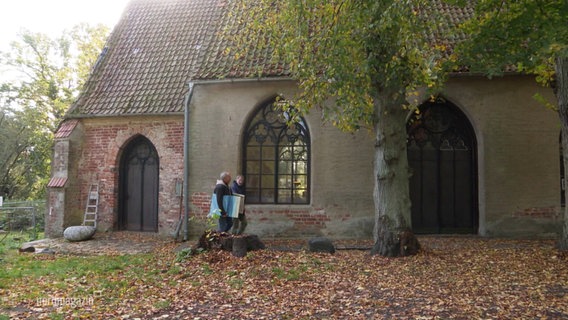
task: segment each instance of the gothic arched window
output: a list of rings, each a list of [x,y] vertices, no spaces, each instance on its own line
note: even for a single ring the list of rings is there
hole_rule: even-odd
[[[291,115],[278,101],[274,100],[259,108],[247,125],[243,143],[243,165],[246,182],[246,203],[273,204],[307,204],[310,200],[310,142],[309,131],[303,118],[298,116],[298,121],[290,122]]]

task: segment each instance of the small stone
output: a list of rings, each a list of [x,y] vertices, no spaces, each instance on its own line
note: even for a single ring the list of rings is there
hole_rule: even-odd
[[[250,234],[252,235],[245,235],[241,236],[246,239],[247,245],[247,251],[251,251],[262,250],[266,248],[265,244],[261,241],[258,235]]]
[[[66,228],[63,235],[65,239],[72,242],[83,241],[88,240],[92,238],[96,231],[95,227],[89,226],[72,226],[67,228]]]
[[[335,253],[335,247],[330,239],[323,237],[317,237],[309,240],[308,243],[309,251],[312,252],[320,252],[331,253],[331,254]]]

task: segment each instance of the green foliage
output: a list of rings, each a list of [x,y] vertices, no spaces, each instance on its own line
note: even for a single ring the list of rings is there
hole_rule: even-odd
[[[482,72],[491,76],[500,75],[509,70],[535,74],[539,83],[547,85],[554,80],[554,56],[568,56],[568,26],[565,21],[568,16],[568,3],[564,0],[526,0],[514,1],[484,0],[476,2],[475,13],[472,19],[463,24],[461,28],[468,36],[468,41],[463,41],[456,49],[458,59],[472,71]]]
[[[186,248],[185,248],[176,253],[176,255],[175,262],[179,263],[187,259],[196,254],[198,254],[204,252],[204,249],[200,248],[194,249],[190,247]]]
[[[192,255],[193,253],[193,252],[192,248],[185,248],[177,252],[175,262],[181,262]]]
[[[109,29],[101,24],[93,28],[85,23],[63,33],[61,37],[53,39],[44,34],[23,30],[18,41],[12,43],[10,52],[0,52],[0,70],[4,73],[0,85],[0,137],[3,143],[0,149],[0,195],[14,199],[35,199],[44,197],[45,187],[49,177],[51,150],[54,133],[65,112],[77,97],[104,44]]]
[[[218,219],[215,219],[211,217],[208,217],[206,220],[206,233],[207,231],[209,235],[212,231],[216,230],[218,222]],[[195,217],[190,217],[190,219],[193,219]]]
[[[377,97],[381,96],[404,103],[406,96],[420,88],[436,88],[443,82],[446,63],[444,48],[430,42],[429,36],[435,32],[440,18],[428,10],[429,2],[420,0],[388,1],[344,1],[292,0],[275,2],[267,0],[259,1],[235,0],[235,11],[247,12],[246,18],[237,22],[238,28],[245,31],[237,33],[231,23],[225,30],[226,40],[235,44],[228,52],[238,61],[254,53],[271,52],[274,64],[280,62],[289,66],[292,77],[297,80],[301,90],[298,96],[289,99],[302,114],[314,107],[322,108],[326,119],[341,129],[351,131],[364,127],[374,129],[378,113],[376,109]],[[246,15],[235,13],[239,18]],[[403,109],[409,106],[399,105]]]
[[[34,198],[41,195],[43,191],[40,185],[44,186],[46,178],[44,174],[49,168],[49,161],[46,161],[51,154],[51,141],[47,138],[52,135],[39,132],[35,123],[37,119],[32,115],[20,110],[12,112],[5,109],[0,110],[0,137],[2,144],[0,147],[0,194],[7,198],[17,198],[21,199]]]

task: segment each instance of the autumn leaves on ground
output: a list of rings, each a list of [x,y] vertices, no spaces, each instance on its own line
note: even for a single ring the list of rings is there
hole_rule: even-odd
[[[368,250],[339,250],[334,254],[310,253],[305,250],[305,241],[278,242],[265,240],[268,249],[250,252],[243,259],[232,256],[230,252],[213,250],[185,257],[174,249],[180,244],[164,243],[153,254],[88,256],[25,254],[4,256],[0,273],[0,319],[73,319],[77,318],[116,319],[434,319],[553,319],[568,318],[568,257],[556,249],[553,240],[510,240],[469,237],[419,237],[423,250],[416,256],[401,258],[387,258],[370,255]],[[354,247],[352,243],[336,242],[337,247]],[[356,246],[372,246],[367,242],[357,242]],[[301,250],[278,250],[287,247]]]

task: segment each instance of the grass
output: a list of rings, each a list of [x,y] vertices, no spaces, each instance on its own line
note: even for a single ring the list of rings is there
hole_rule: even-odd
[[[18,234],[8,234],[0,243],[0,297],[0,320],[8,318],[1,314],[2,309],[8,309],[24,303],[24,304],[52,297],[76,298],[95,297],[113,300],[129,289],[132,284],[130,280],[135,279],[143,273],[145,283],[153,283],[159,280],[159,270],[149,270],[147,262],[153,258],[147,254],[134,255],[100,256],[81,256],[19,253],[17,249],[29,239]],[[34,283],[36,287],[29,287],[28,283]],[[111,295],[104,294],[112,291]]]
[[[0,234],[0,258],[4,258],[5,255],[13,254],[17,252],[17,249],[21,247],[21,245],[32,240],[28,233],[11,232],[7,233]]]

